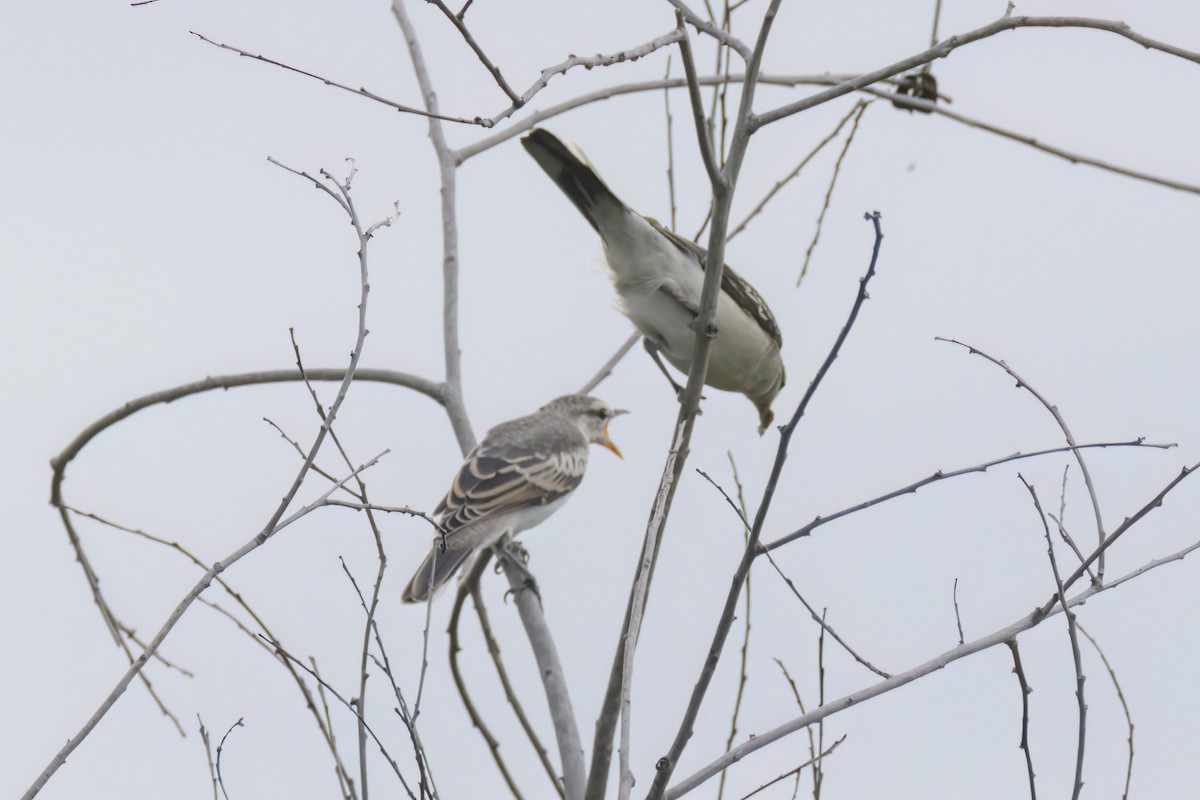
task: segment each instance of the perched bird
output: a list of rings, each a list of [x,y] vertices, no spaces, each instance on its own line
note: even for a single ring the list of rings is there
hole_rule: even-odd
[[[498,541],[505,534],[512,536],[542,523],[563,505],[572,492],[580,485],[587,465],[589,443],[600,444],[622,458],[622,454],[606,433],[609,421],[625,411],[610,409],[604,402],[586,395],[568,395],[555,399],[533,414],[506,422],[491,429],[465,459],[451,487],[434,512],[444,531],[402,592],[402,603],[424,602],[451,578],[453,574],[471,554]]]
[[[644,335],[652,355],[659,350],[673,366],[686,373],[691,363],[695,334],[690,325],[698,314],[707,252],[703,247],[664,228],[659,222],[633,212],[608,188],[580,150],[543,129],[535,129],[522,139],[522,145],[575,205],[600,236],[624,314]],[[717,389],[743,393],[759,411],[760,435],[774,419],[771,404],[786,380],[780,353],[781,332],[765,301],[747,281],[726,265],[716,312],[717,335],[710,352],[706,384]]]

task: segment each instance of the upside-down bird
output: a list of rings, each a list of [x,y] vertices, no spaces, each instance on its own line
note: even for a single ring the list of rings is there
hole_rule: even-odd
[[[695,340],[692,325],[699,312],[707,251],[699,245],[668,230],[658,222],[632,211],[607,187],[580,149],[543,129],[535,129],[522,139],[523,146],[574,204],[600,236],[622,311],[645,337],[652,356],[660,351],[673,366],[686,373],[689,369]],[[705,383],[714,388],[744,394],[758,409],[761,434],[773,420],[771,405],[786,380],[780,353],[782,338],[777,322],[760,294],[743,278],[726,265],[716,311],[717,336],[712,345]]]

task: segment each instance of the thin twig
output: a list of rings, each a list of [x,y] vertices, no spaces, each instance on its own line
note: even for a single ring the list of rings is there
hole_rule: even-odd
[[[751,585],[752,572],[746,574],[744,595],[745,599],[744,614],[745,620],[743,640],[740,653],[739,676],[728,736],[725,745],[727,751],[732,745],[738,730],[737,726],[747,680],[748,650],[751,631],[751,600],[752,596]],[[745,522],[748,515],[745,503],[743,486],[731,451],[727,451],[737,495],[737,508],[742,523],[743,535],[743,546],[749,540],[749,525]],[[725,783],[725,776],[723,772],[718,787],[717,800],[722,800]],[[716,487],[725,495],[721,487]],[[715,483],[709,478],[710,483]],[[728,1],[726,7],[728,12]]]
[[[1006,642],[1012,654],[1014,665],[1013,671],[1017,677],[1022,698],[1022,715],[1020,747],[1024,752],[1030,789],[1030,800],[1036,800],[1036,788],[1035,775],[1028,738],[1029,716],[1029,696],[1032,691],[1027,681],[1021,660],[1017,641],[1015,637]]]
[[[635,330],[591,379],[578,390],[578,394],[588,395],[613,372],[616,366],[642,337],[640,331]]]
[[[195,31],[189,31],[192,35],[209,44],[245,57],[275,66],[317,80],[326,85],[356,94],[390,107],[400,112],[438,119],[449,122],[486,127],[491,127],[492,123],[480,117],[470,119],[436,114],[393,101],[368,90],[363,87],[355,88],[297,67],[223,43],[217,42]]]
[[[712,37],[722,44],[738,52],[744,60],[750,60],[753,54],[750,48],[736,37],[712,23],[700,17],[681,0],[667,0],[671,5],[675,7],[687,22],[698,30]]]
[[[819,800],[819,786],[821,770],[820,764],[816,761],[817,753],[816,742],[811,725],[806,730],[809,743],[810,758],[814,761],[813,781],[814,785],[814,800]],[[806,710],[796,684],[783,662],[777,657],[773,659],[779,667],[793,694],[801,714],[805,714]],[[799,780],[799,774],[795,783],[792,800],[794,800],[798,792]],[[819,669],[823,676],[823,664],[818,664]]]
[[[1014,461],[1046,455],[1069,452],[1079,449],[1121,447],[1143,447],[1157,449],[1168,449],[1178,446],[1173,443],[1161,444],[1147,443],[1142,437],[1134,440],[1121,442],[1106,442],[1053,448],[1023,453],[1019,452],[973,466],[949,471],[938,470],[927,477],[877,497],[831,514],[816,517],[810,523],[763,546],[764,550],[773,550],[796,539],[810,535],[816,528],[840,518],[904,495],[914,493],[925,486],[952,478],[975,473],[984,473],[990,468]]]
[[[868,295],[867,288],[875,273],[883,238],[879,213],[864,215],[874,228],[874,241],[869,266],[860,281],[858,292],[847,319],[824,361],[818,370],[788,423],[782,429],[775,460],[752,526],[750,539],[733,579],[705,661],[673,743],[667,755],[657,763],[658,769],[650,796],[653,800],[665,796],[666,786],[692,733],[694,722],[714,673],[731,626],[741,585],[754,559],[761,551],[759,539],[787,457],[789,442],[809,404],[835,360],[849,334]]]
[[[696,333],[689,364],[687,385],[682,393],[671,446],[655,498],[630,599],[621,665],[621,747],[622,763],[618,799],[625,800],[632,790],[633,776],[628,764],[632,679],[636,648],[653,570],[672,501],[686,461],[714,338],[717,334],[716,313],[725,267],[726,238],[733,193],[748,147],[753,104],[764,52],[781,0],[771,0],[764,14],[754,49],[747,60],[746,75],[728,155],[718,175],[710,179],[713,202],[712,225],[708,240],[706,267],[700,295],[699,312],[690,326]],[[661,798],[675,760],[690,735],[694,711],[688,710],[664,770],[661,758],[650,792],[650,798]],[[748,568],[747,562],[735,577],[730,597],[735,604]],[[730,619],[723,622],[718,637],[723,642],[732,621],[733,608],[726,606]],[[694,116],[701,114],[698,90],[691,80]],[[707,671],[697,688],[702,696],[712,673]],[[758,530],[751,534],[749,547],[757,546]],[[719,648],[709,656],[713,667],[719,658]],[[678,0],[671,0],[681,11],[687,8]],[[769,501],[758,510],[761,517]],[[697,130],[702,142],[705,132]]]
[[[843,649],[862,665],[879,676],[885,678],[891,677],[890,674],[876,667],[861,656],[842,639],[825,621],[825,615],[818,616],[813,608],[800,593],[792,580],[782,570],[768,551],[762,552],[795,596],[809,612],[812,619],[820,625],[822,629],[841,645]]]
[[[1127,531],[1154,509],[1162,506],[1165,497],[1184,480],[1200,468],[1200,462],[1189,467],[1183,467],[1178,475],[1163,488],[1156,496],[1133,515],[1125,519],[1080,565],[1064,582],[1064,588],[1069,589],[1086,572],[1088,567],[1096,560]],[[1046,615],[1058,600],[1058,597],[1052,597],[1035,612]],[[1105,584],[1109,586],[1116,584]]]
[[[1134,725],[1128,704],[1121,688],[1114,670],[1095,638],[1077,621],[1076,628],[1085,636],[1095,649],[1105,667],[1108,672],[1124,712],[1128,728],[1128,743],[1129,755],[1127,765],[1127,771],[1122,800],[1127,800],[1130,786],[1134,754],[1134,745],[1133,741]]]
[[[1002,369],[1017,382],[1017,386],[1026,390],[1049,411],[1063,433],[1067,444],[1074,447],[1076,443],[1072,434],[1059,410],[1003,361],[961,341],[939,337],[934,339],[965,347],[970,354],[979,356]],[[1074,454],[1084,479],[1089,495],[1094,513],[1098,536],[1098,544],[1104,542],[1105,534],[1100,505],[1091,476],[1081,452],[1075,448]],[[1104,572],[1104,555],[1102,551],[1097,562],[1096,580],[1102,580]]]
[[[771,555],[769,551],[762,551],[770,563],[792,592],[808,611],[813,620],[834,638],[854,659],[874,673],[884,678],[891,677],[889,673],[882,671],[856,653],[824,620],[824,615],[818,616],[814,609],[800,593],[792,580],[785,574]],[[738,507],[721,486],[702,470],[698,469],[695,471],[708,481],[719,492],[738,515],[747,533],[752,529],[744,514]]]
[[[345,210],[358,237],[358,250],[360,289],[356,337],[349,364],[325,423],[320,427],[306,458],[280,503],[260,532],[248,542],[211,567],[182,599],[143,652],[124,674],[80,731],[63,746],[23,796],[23,800],[31,800],[40,790],[78,745],[94,728],[124,692],[135,675],[140,675],[144,666],[161,645],[177,622],[200,594],[207,589],[213,580],[231,565],[262,545],[277,533],[298,519],[308,514],[336,491],[338,487],[375,463],[382,454],[353,472],[345,479],[332,487],[315,502],[284,518],[325,440],[329,428],[345,398],[359,361],[367,333],[366,320],[369,292],[367,252],[370,236],[364,232],[346,184],[336,184],[337,192],[303,172],[287,167],[282,168],[304,177],[337,202]],[[75,440],[85,440],[86,431]],[[52,493],[52,501],[62,499]]]
[[[356,719],[363,725],[385,759],[390,765],[405,791],[411,800],[417,800],[400,770],[399,766],[370,726],[358,708],[356,703],[345,698],[327,682],[285,649],[277,642],[268,640],[260,634],[260,638],[267,642],[279,655],[304,670],[319,683],[346,708],[355,715]]]
[[[670,106],[670,92],[668,87],[664,86],[663,90],[667,151],[667,168],[666,172],[667,178],[670,213],[670,229],[675,232],[677,224],[677,214],[674,167],[673,136],[673,119]],[[670,81],[671,54],[668,54],[666,67],[663,81]]]
[[[502,660],[498,643],[492,629],[478,580],[469,584],[469,590],[487,648],[507,699],[559,797],[563,797],[563,787],[548,756],[548,752],[533,728],[513,688]]]
[[[958,580],[956,576],[953,586],[953,602],[960,646],[965,643],[964,635],[957,596]]]
[[[823,221],[828,210],[833,191],[834,191],[843,161],[847,154],[856,132],[861,118],[867,107],[873,101],[859,102],[849,133],[835,163],[834,168],[817,221],[813,237],[806,251],[803,264],[796,285],[800,285],[807,272],[812,254],[819,240],[823,225]]]
[[[822,759],[830,754],[846,739],[846,735],[843,735],[817,757],[811,758],[789,771],[780,775],[747,794],[743,796],[740,800],[745,800],[763,791],[773,785],[787,778],[797,774],[804,768],[811,765],[815,767]]]
[[[1077,688],[1076,693],[1079,714],[1077,752],[1074,786],[1071,800],[1078,800],[1083,786],[1082,774],[1085,751],[1087,707],[1084,692],[1085,676],[1082,669],[1082,661],[1075,621],[1075,615],[1068,604],[1064,586],[1057,566],[1051,534],[1036,491],[1022,476],[1017,475],[1031,495],[1036,511],[1043,525],[1048,549],[1048,556],[1057,588],[1058,600],[1066,619],[1076,675]]]
[[[689,38],[683,25],[683,15],[677,11],[677,23],[685,33],[678,42],[691,102],[692,117],[696,132],[701,157],[711,183],[718,185],[723,183],[724,179],[716,158],[711,134],[704,117],[697,73]]]
[[[522,100],[504,79],[498,67],[491,62],[467,28],[462,18],[468,6],[464,6],[461,12],[457,14],[450,10],[442,0],[426,0],[426,2],[437,6],[456,28],[482,64],[492,76],[499,87],[518,108],[524,104]]]
[[[1056,594],[1054,607],[1044,615],[1039,609],[992,633],[946,651],[902,673],[827,703],[743,742],[670,788],[665,797],[669,800],[683,796],[734,763],[796,731],[807,728],[851,707],[856,707],[873,698],[885,694],[942,669],[951,663],[1007,642],[1020,633],[1035,627],[1060,612]],[[1151,561],[1119,578],[1098,586],[1090,586],[1068,600],[1068,605],[1073,608],[1101,594],[1166,564],[1183,559],[1200,548],[1200,540],[1172,554]]]
[[[515,800],[523,800],[523,796],[520,792],[499,751],[500,744],[483,720],[467,689],[458,660],[458,654],[461,650],[458,630],[461,612],[465,600],[471,591],[470,587],[479,581],[492,555],[492,551],[488,549],[479,553],[459,583],[447,630],[449,635],[449,664],[453,681],[473,726],[478,730],[485,741],[495,763]]]
[[[199,724],[199,733],[202,742],[205,749],[207,762],[211,780],[214,800],[219,800],[218,789],[218,780],[214,763],[210,736],[208,731],[198,713],[197,720]]]
[[[217,781],[222,795],[224,796],[225,800],[229,800],[226,788],[223,781],[221,766],[222,755],[226,740],[235,728],[244,726],[243,718],[240,718],[226,731],[216,749],[216,769]]]
[[[796,167],[785,176],[774,184],[772,188],[746,216],[743,220],[730,231],[726,241],[731,240],[746,228],[749,223],[756,217],[784,186],[797,177],[803,168],[828,144],[833,141],[841,130],[855,115],[865,102],[859,101],[842,117],[833,130],[814,147],[799,163]]]
[[[1156,50],[1200,64],[1200,54],[1137,34],[1124,22],[1081,17],[1053,17],[1005,16],[989,24],[968,32],[953,36],[926,50],[879,69],[869,72],[803,99],[755,116],[751,123],[751,133],[764,126],[880,81],[947,56],[956,49],[1006,31],[1029,28],[1078,28],[1098,30],[1115,34],[1141,45],[1145,48]]]

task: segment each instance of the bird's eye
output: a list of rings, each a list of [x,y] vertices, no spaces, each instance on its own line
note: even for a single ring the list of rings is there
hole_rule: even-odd
[[[590,413],[599,419],[604,419],[607,415],[606,410],[600,409],[593,409]]]

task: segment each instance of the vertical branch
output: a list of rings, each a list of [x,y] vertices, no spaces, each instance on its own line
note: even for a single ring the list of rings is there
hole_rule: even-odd
[[[674,167],[673,146],[673,119],[670,106],[670,87],[664,86],[663,93],[666,128],[667,152],[667,176],[670,212],[670,229],[675,232],[677,225],[677,212]],[[664,77],[664,81],[670,79],[671,55],[668,55]]]
[[[859,104],[846,140],[842,149],[838,156],[817,222],[813,237],[806,251],[801,271],[796,283],[798,288],[807,272],[812,254],[819,240],[823,224],[840,171],[841,166],[853,140],[862,116],[866,108],[872,101],[866,101]]]
[[[444,283],[443,320],[446,369],[445,406],[463,454],[475,446],[476,440],[466,413],[462,390],[461,361],[458,328],[458,247],[455,198],[458,155],[446,142],[440,120],[430,117],[429,133],[438,161],[442,186],[443,264]],[[584,787],[584,771],[582,746],[563,674],[554,644],[537,599],[517,592],[517,607],[540,669],[560,750],[567,800],[581,800]],[[437,99],[416,34],[401,0],[392,0],[392,11],[403,33],[426,108],[433,114],[437,107]],[[505,569],[510,582],[518,577],[513,569]]]
[[[429,117],[429,135],[438,161],[441,186],[441,206],[443,241],[443,340],[446,376],[444,393],[445,409],[463,454],[473,448],[476,442],[463,399],[458,317],[459,281],[458,242],[456,204],[456,181],[457,155],[446,142],[441,120]],[[404,8],[403,0],[392,0],[392,11],[402,31],[427,112],[437,113],[437,99],[415,31]]]
[[[484,550],[475,558],[459,583],[448,626],[449,642],[449,664],[453,680],[462,702],[474,727],[480,732],[514,800],[524,800],[499,751],[500,745],[480,715],[467,690],[458,660],[458,654],[461,649],[458,630],[462,607],[473,586],[479,581],[492,555],[491,550]]]
[[[781,0],[772,0],[764,16],[756,45],[747,63],[746,77],[729,154],[723,167],[717,168],[712,150],[712,142],[703,123],[703,112],[698,83],[687,37],[680,40],[698,138],[713,193],[713,210],[705,272],[698,313],[691,327],[697,334],[671,446],[655,498],[631,599],[629,620],[624,639],[621,686],[621,745],[622,765],[618,798],[625,800],[632,790],[633,778],[628,762],[630,736],[631,690],[635,652],[651,576],[673,497],[688,454],[688,446],[699,405],[700,393],[706,378],[712,341],[718,333],[715,325],[716,311],[724,269],[724,252],[733,192],[748,143],[753,102],[765,46]],[[658,769],[650,793],[652,797],[661,797],[671,770]],[[738,577],[738,590],[745,576],[743,571]],[[690,720],[685,720],[684,726],[690,735]]]
[[[500,650],[492,629],[478,580],[469,583],[469,590],[487,648],[506,697],[536,753],[559,798],[563,796],[563,788],[549,759],[547,751],[537,735],[514,690],[500,654]]]
[[[1079,712],[1077,754],[1074,787],[1071,800],[1078,800],[1083,786],[1082,773],[1085,748],[1087,708],[1084,695],[1084,681],[1075,615],[1068,604],[1065,594],[1065,588],[1057,566],[1050,530],[1035,489],[1020,474],[1019,477],[1031,495],[1037,512],[1042,522],[1048,547],[1048,556],[1056,584],[1058,603],[1062,606],[1067,624],[1076,674],[1077,689],[1076,693]]]
[[[860,283],[858,292],[847,320],[825,360],[817,372],[788,423],[782,428],[775,460],[752,526],[750,540],[732,579],[725,603],[704,663],[670,750],[656,765],[657,773],[649,797],[653,800],[658,800],[666,794],[666,786],[683,751],[691,737],[694,723],[714,674],[731,627],[741,586],[753,560],[762,550],[758,542],[787,457],[790,440],[803,415],[849,334],[868,295],[867,288],[875,273],[883,237],[879,213],[865,215],[873,223],[875,237],[870,264]],[[734,153],[738,148],[738,137],[735,131]],[[706,276],[713,272],[711,261]]]
[[[823,608],[821,619],[822,624],[818,639],[818,684],[819,688],[818,707],[825,706],[825,680],[824,647],[826,629],[825,622],[827,610]],[[814,800],[820,800],[820,796],[823,782],[824,774],[822,766],[818,763],[814,768],[813,775],[813,794]],[[823,751],[824,733],[824,718],[818,724],[817,750]]]
[[[1035,775],[1028,738],[1029,714],[1029,695],[1032,691],[1027,681],[1021,660],[1017,642],[1014,637],[1006,642],[1011,651],[1014,664],[1013,671],[1017,677],[1022,697],[1022,717],[1020,747],[1024,752],[1030,789],[1030,800],[1036,800],[1036,790]]]
[[[1088,640],[1092,644],[1109,674],[1122,707],[1126,718],[1128,729],[1128,749],[1129,753],[1126,777],[1122,800],[1127,800],[1130,786],[1134,754],[1134,745],[1133,741],[1134,725],[1127,701],[1120,686],[1115,672],[1095,638],[1077,622],[1076,627]]]
[[[320,427],[302,465],[282,499],[263,528],[249,541],[213,565],[185,595],[145,648],[74,737],[68,740],[23,795],[23,800],[30,800],[35,797],[73,751],[91,732],[124,692],[134,677],[140,675],[144,666],[154,655],[183,615],[220,574],[242,558],[260,547],[279,531],[318,507],[343,484],[378,460],[378,456],[338,483],[315,502],[302,508],[285,519],[284,515],[290,506],[313,465],[354,378],[367,335],[366,320],[369,292],[367,248],[373,232],[380,224],[363,229],[349,192],[349,178],[346,183],[334,182],[337,192],[305,173],[270,160],[292,173],[305,178],[336,201],[349,217],[357,238],[360,285],[356,338],[346,371],[325,421]]]
[[[740,654],[739,677],[728,737],[725,746],[726,751],[731,748],[737,733],[737,725],[747,679],[748,648],[751,630],[751,573],[747,572],[745,580],[745,599],[744,614],[745,618],[744,635]],[[744,491],[731,450],[727,452],[737,492],[738,506],[743,526],[744,545],[749,542],[750,529],[747,523],[748,516],[744,498]],[[725,786],[726,773],[722,771],[718,787],[717,800],[721,800]]]

